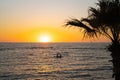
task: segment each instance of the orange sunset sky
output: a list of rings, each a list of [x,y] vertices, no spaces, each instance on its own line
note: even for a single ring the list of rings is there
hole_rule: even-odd
[[[95,4],[97,1],[98,0],[0,0],[0,38],[0,42],[92,42],[96,41],[97,42],[103,42],[110,41],[103,37],[102,37],[98,39],[83,39],[83,35],[79,30],[78,28],[72,28],[64,27],[65,21],[71,18],[77,18],[79,19],[88,15],[88,10],[90,6],[95,7],[96,7]]]

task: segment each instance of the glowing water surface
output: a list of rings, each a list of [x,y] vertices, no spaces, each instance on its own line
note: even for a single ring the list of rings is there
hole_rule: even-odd
[[[113,80],[111,76],[112,76],[112,63],[111,63],[107,61],[111,59],[109,51],[107,52],[105,47],[109,44],[107,43],[50,43],[46,44],[38,43],[0,43],[0,80]],[[59,52],[63,57],[61,58],[56,58],[56,54]]]

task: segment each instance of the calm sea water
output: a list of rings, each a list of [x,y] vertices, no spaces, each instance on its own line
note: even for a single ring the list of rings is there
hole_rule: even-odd
[[[112,76],[112,63],[107,61],[111,59],[110,54],[110,53],[106,51],[106,45],[107,47],[108,43],[50,43],[46,44],[38,43],[0,43],[0,80],[113,80],[111,76]],[[57,53],[60,53],[62,56],[62,58],[56,58]]]

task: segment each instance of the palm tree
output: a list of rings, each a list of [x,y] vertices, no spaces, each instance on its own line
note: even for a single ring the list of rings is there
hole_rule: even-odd
[[[111,40],[111,44],[109,45],[108,50],[111,51],[112,60],[111,60],[113,64],[113,77],[115,77],[115,80],[120,80],[120,4],[119,0],[98,0],[97,7],[97,8],[90,7],[88,11],[88,13],[89,13],[87,18],[82,18],[81,20],[75,19],[71,19],[67,21],[65,25],[68,26],[73,26],[78,27],[83,29],[84,31],[83,30],[84,37],[96,37],[100,35],[106,36],[107,38]]]

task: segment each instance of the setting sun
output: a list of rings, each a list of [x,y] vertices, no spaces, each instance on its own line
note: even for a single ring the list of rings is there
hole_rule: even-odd
[[[39,42],[51,42],[51,40],[50,36],[46,35],[42,35],[41,37],[40,35]]]
[[[0,11],[1,9],[0,18],[0,42],[91,42],[91,39],[87,38],[83,39],[84,34],[80,32],[78,28],[72,28],[64,27],[66,23],[66,21],[70,19],[69,17],[75,16],[73,17],[78,18],[83,18],[87,16],[88,15],[87,11],[89,6],[93,6],[93,2],[94,3],[98,0],[69,0],[69,5],[67,0],[0,0]],[[93,41],[102,42],[100,41],[105,42],[109,40],[101,35],[102,38],[98,40],[96,37]],[[89,5],[88,4],[89,2]]]

